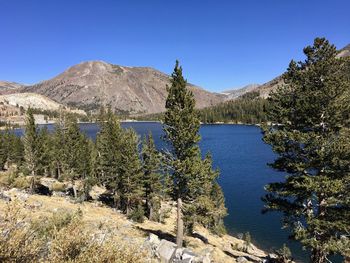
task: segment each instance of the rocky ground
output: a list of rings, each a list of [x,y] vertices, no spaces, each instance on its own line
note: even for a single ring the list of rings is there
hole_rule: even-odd
[[[203,228],[197,227],[193,236],[187,236],[185,239],[185,248],[178,249],[175,244],[175,223],[176,211],[174,203],[169,203],[163,204],[163,208],[169,211],[168,216],[163,223],[159,223],[146,220],[142,223],[136,223],[129,220],[121,212],[111,208],[97,200],[103,189],[96,187],[91,191],[91,195],[95,200],[87,202],[78,202],[73,198],[66,194],[66,190],[72,185],[67,184],[63,184],[51,178],[43,178],[41,181],[42,186],[47,188],[46,195],[30,194],[24,190],[13,188],[8,189],[0,188],[0,215],[6,208],[6,206],[15,200],[21,202],[29,213],[31,217],[38,217],[50,214],[54,212],[61,211],[69,212],[73,213],[78,210],[82,212],[84,224],[94,231],[99,231],[101,225],[107,226],[113,234],[122,237],[126,243],[135,244],[145,251],[148,256],[147,263],[154,260],[157,262],[228,262],[266,262],[271,257],[261,250],[252,244],[247,245],[245,241],[228,235],[220,237],[212,234]]]

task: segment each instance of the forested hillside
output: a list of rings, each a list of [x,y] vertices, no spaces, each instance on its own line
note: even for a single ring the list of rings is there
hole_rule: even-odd
[[[232,100],[218,104],[218,105],[200,110],[200,118],[203,123],[214,123],[218,122],[231,123],[256,124],[268,121],[265,113],[268,106],[268,100],[259,97],[259,92],[253,92],[247,93],[235,100]]]

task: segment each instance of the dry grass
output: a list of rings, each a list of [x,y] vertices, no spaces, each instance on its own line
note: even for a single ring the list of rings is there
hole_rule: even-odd
[[[16,201],[3,206],[0,221],[0,262],[50,262],[59,263],[68,262],[81,263],[85,262],[94,263],[104,262],[129,263],[143,263],[148,256],[138,243],[126,242],[109,228],[101,226],[98,228],[89,228],[84,220],[80,209],[73,213],[65,212],[66,213],[57,212],[49,216],[32,211]]]
[[[171,209],[170,216],[164,219],[164,223],[159,223],[146,220],[139,224],[130,222],[124,215],[98,203],[85,202],[78,204],[61,197],[54,197],[31,195],[22,209],[26,216],[26,221],[30,216],[32,226],[41,225],[41,231],[37,231],[37,235],[46,240],[50,240],[52,245],[50,250],[45,252],[47,256],[46,260],[50,257],[50,262],[145,262],[148,257],[140,249],[148,233],[156,233],[162,238],[175,237],[176,208],[171,203],[165,204],[165,209]],[[210,251],[212,262],[235,262],[234,258],[229,255],[246,256],[244,252],[238,251],[240,247],[244,246],[244,241],[227,235],[220,237],[212,234],[204,228],[196,227],[197,236],[185,236],[186,246],[201,256]],[[248,252],[257,255],[263,256],[264,252],[252,246]],[[0,200],[0,216],[7,208],[6,204]],[[40,207],[34,207],[34,203],[40,203]],[[40,223],[45,221],[45,227]],[[65,255],[71,255],[69,260]]]

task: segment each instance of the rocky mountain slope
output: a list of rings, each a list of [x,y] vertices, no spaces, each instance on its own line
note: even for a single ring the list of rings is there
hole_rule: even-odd
[[[235,89],[224,91],[221,93],[227,96],[226,99],[226,100],[230,100],[235,99],[239,97],[248,92],[254,91],[254,90],[258,89],[260,85],[258,84],[250,84],[238,89]]]
[[[24,85],[14,82],[4,81],[0,81],[0,92],[1,94],[9,92],[12,92],[16,90],[20,90],[20,89],[24,88]]]
[[[24,109],[33,108],[44,110],[51,110],[56,111],[62,109],[80,114],[86,114],[81,110],[69,109],[63,105],[56,102],[42,95],[33,93],[14,93],[12,94],[0,95],[0,103],[4,105],[8,104],[9,105],[19,107],[23,107]]]
[[[135,114],[140,113],[155,113],[164,111],[165,101],[167,95],[166,86],[169,82],[169,76],[159,71],[149,67],[129,67],[114,65],[101,61],[89,61],[73,66],[57,76],[49,80],[30,86],[25,87],[22,91],[42,94],[60,103],[68,105],[74,105],[86,110],[96,110],[102,105],[110,105],[117,112],[127,112]],[[223,101],[224,95],[211,93],[189,83],[190,90],[194,93],[198,108],[201,108],[213,105]]]
[[[338,57],[349,57],[350,55],[350,44],[349,44],[346,46],[342,49],[341,48],[339,55],[338,53]]]

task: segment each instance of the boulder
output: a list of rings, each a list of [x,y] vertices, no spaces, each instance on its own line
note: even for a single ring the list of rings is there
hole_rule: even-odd
[[[183,252],[182,256],[182,260],[188,260],[184,262],[187,262],[191,263],[195,262],[195,258],[198,256],[191,251],[186,249]]]
[[[151,245],[152,243],[152,246],[158,247],[160,243],[160,240],[157,235],[156,235],[152,233],[150,233],[149,238],[148,236],[147,240]]]
[[[161,240],[159,245],[157,248],[156,252],[159,258],[161,263],[171,263],[175,255],[176,249],[177,247],[175,243],[169,241],[162,239],[164,240]]]
[[[93,200],[99,200],[100,196],[106,193],[106,189],[103,187],[99,187],[101,186],[94,185],[91,189],[89,193],[89,194]]]
[[[45,186],[51,190],[52,190],[52,185],[56,183],[58,183],[60,182],[56,179],[47,177],[43,177],[41,178],[40,179],[40,184],[44,185]]]
[[[21,201],[22,202],[26,202],[28,200],[29,196],[28,194],[16,188],[13,188],[3,193],[10,197],[13,197]]]
[[[236,259],[237,263],[241,263],[248,262],[248,260],[244,257],[240,256],[242,257],[239,257]]]

